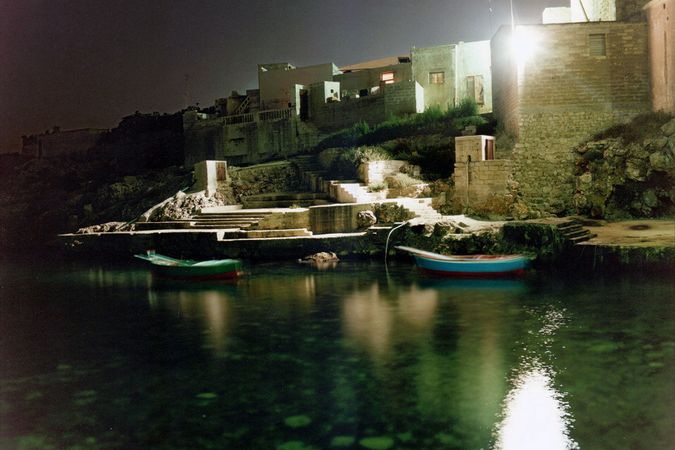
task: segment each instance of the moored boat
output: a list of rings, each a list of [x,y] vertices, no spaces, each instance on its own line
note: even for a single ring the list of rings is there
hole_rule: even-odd
[[[233,279],[242,274],[241,266],[242,268],[241,260],[235,259],[208,260],[200,261],[180,259],[173,258],[150,251],[145,254],[136,254],[135,257],[150,262],[152,273],[160,277],[165,278],[184,280],[193,280],[197,281],[206,280]]]
[[[517,254],[511,255],[445,255],[403,246],[397,246],[396,249],[409,253],[414,257],[419,268],[430,273],[445,276],[480,277],[510,276],[523,274],[530,264],[530,258],[524,255]]]

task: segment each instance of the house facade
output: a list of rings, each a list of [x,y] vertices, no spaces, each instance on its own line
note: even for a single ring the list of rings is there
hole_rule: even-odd
[[[332,63],[303,67],[296,67],[288,63],[260,64],[258,68],[259,89],[247,91],[246,96],[233,92],[230,97],[217,100],[210,112],[189,111],[184,114],[185,164],[192,164],[205,159],[226,159],[232,164],[250,164],[302,152],[313,146],[326,134],[352,125],[361,121],[374,125],[392,117],[419,113],[430,107],[448,108],[467,98],[475,100],[481,112],[492,112],[492,88],[490,68],[490,41],[482,41],[412,49],[410,54],[355,64],[338,68]]]

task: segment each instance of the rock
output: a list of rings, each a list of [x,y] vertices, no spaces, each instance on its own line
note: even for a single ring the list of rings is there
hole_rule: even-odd
[[[658,202],[658,197],[653,189],[648,189],[650,190],[645,191],[642,197],[643,203],[645,205],[650,208],[654,208],[658,206],[659,200]]]
[[[663,171],[674,170],[675,166],[673,158],[670,152],[664,151],[659,151],[650,155],[649,160],[651,169],[657,171]]]
[[[284,421],[285,425],[291,428],[297,428],[304,427],[308,425],[312,422],[311,418],[305,415],[298,415],[296,416],[287,417]]]
[[[579,179],[580,183],[584,184],[588,184],[592,183],[593,179],[592,173],[590,172],[585,172],[584,174],[579,177]]]
[[[107,222],[107,223],[95,225],[78,229],[77,234],[90,234],[95,233],[110,232],[115,231],[123,225],[124,225],[124,222]]]
[[[658,151],[662,149],[668,145],[668,138],[664,136],[658,136],[660,137],[646,139],[643,144],[643,147],[649,151],[653,152]]]
[[[372,450],[386,450],[390,448],[394,445],[393,439],[387,436],[380,436],[378,437],[371,437],[360,439],[359,444],[363,447]]]
[[[529,210],[526,204],[520,201],[516,201],[511,205],[510,212],[514,219],[519,220],[523,220],[528,218],[530,214]]]
[[[298,262],[305,263],[314,263],[334,261],[339,261],[338,256],[333,252],[320,252],[315,254],[305,257]]]
[[[635,159],[630,159],[626,161],[626,168],[625,170],[626,178],[631,180],[638,181],[644,181],[647,171],[645,165],[641,160]]]
[[[333,437],[330,443],[330,447],[351,447],[353,444],[355,440],[356,439],[350,436],[336,436],[334,437]]]
[[[660,128],[662,132],[665,136],[670,136],[675,134],[675,117],[665,124]]]
[[[371,227],[377,223],[377,219],[374,212],[370,210],[360,211],[357,215],[357,224],[358,228],[363,229]]]

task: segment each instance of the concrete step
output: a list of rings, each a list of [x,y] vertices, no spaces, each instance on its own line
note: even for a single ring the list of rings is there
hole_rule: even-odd
[[[311,236],[314,234],[305,228],[301,228],[299,229],[292,229],[270,230],[249,230],[245,232],[246,238],[261,238],[284,237],[292,237],[307,236]]]
[[[591,233],[589,232],[587,235],[570,238],[569,237],[569,241],[575,244],[579,244],[578,243],[587,241],[597,236],[597,234]]]
[[[187,229],[191,228],[191,220],[178,220],[176,221],[170,221],[148,222],[136,222],[134,226],[136,230],[155,230],[178,229]]]
[[[218,240],[233,239],[265,238],[296,237],[302,237],[311,236],[314,234],[305,228],[299,229],[268,230],[226,230]]]
[[[244,204],[246,208],[289,208],[294,206],[301,207],[324,205],[331,203],[328,199],[308,199],[306,200],[255,200],[251,201],[245,200]]]
[[[303,200],[326,199],[328,198],[327,194],[322,193],[310,192],[280,192],[276,193],[270,193],[254,195],[248,196],[244,198],[244,201],[255,201],[280,200]]]

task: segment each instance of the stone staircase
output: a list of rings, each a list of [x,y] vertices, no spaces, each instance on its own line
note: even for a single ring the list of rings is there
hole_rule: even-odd
[[[201,212],[192,216],[188,219],[180,220],[156,222],[138,222],[134,225],[136,230],[179,229],[203,230],[226,229],[243,229],[256,228],[258,223],[273,212],[265,211],[248,211],[240,209],[233,209],[233,210],[221,212]]]
[[[424,222],[434,222],[442,220],[443,216],[432,207],[432,198],[396,198],[391,200],[398,202],[397,203],[414,214],[419,221]]]
[[[588,229],[584,228],[582,223],[576,219],[571,219],[557,225],[558,229],[567,241],[573,245],[590,240],[591,239],[597,235],[592,233]]]
[[[271,193],[254,195],[242,198],[242,204],[244,209],[271,208],[307,207],[309,206],[324,205],[330,203],[330,199],[327,193],[305,192],[293,192],[289,193]]]
[[[297,165],[300,171],[302,184],[309,192],[326,193],[324,182],[326,172],[320,164],[316,156],[314,155],[304,155],[300,156],[296,156],[290,160]]]

